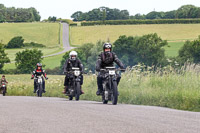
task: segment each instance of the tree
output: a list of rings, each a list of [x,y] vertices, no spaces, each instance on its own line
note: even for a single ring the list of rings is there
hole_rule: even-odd
[[[16,57],[15,59],[16,63],[15,64],[18,70],[22,73],[29,73],[33,71],[37,63],[41,62],[43,58],[42,59],[43,53],[42,54],[41,50],[36,50],[38,49],[29,50],[27,49],[21,52],[16,53]]]
[[[133,37],[129,36],[129,37],[124,36],[120,36],[119,39],[114,42],[114,47],[113,49],[114,51],[118,56],[126,65],[127,66],[131,66],[135,65],[139,63],[142,63],[149,66],[154,65],[165,65],[166,61],[166,57],[165,56],[163,47],[166,45],[167,45],[167,41],[163,41],[156,33],[154,34],[143,35],[142,37]]]
[[[179,51],[178,60],[180,63],[181,64],[183,65],[186,61],[193,63],[200,63],[200,35],[199,38],[197,40],[191,41],[186,41],[184,45]]]
[[[7,48],[20,48],[24,46],[24,42],[23,44],[24,40],[21,36],[17,36],[17,37],[12,38],[8,43],[6,47]]]
[[[193,8],[197,8],[195,6],[191,5],[183,5],[185,6],[181,6],[177,11],[176,14],[177,18],[191,18],[189,15],[189,13],[192,7]]]
[[[54,16],[52,18],[51,15],[48,19],[48,21],[52,21],[54,22],[58,19]]]
[[[71,18],[73,18],[73,21],[82,21],[81,17],[83,13],[80,11],[78,11],[74,13],[71,15]]]
[[[0,45],[0,71],[2,74],[2,69],[5,63],[9,63],[10,61],[10,59],[8,58],[6,53],[5,52],[4,46],[1,42]]]

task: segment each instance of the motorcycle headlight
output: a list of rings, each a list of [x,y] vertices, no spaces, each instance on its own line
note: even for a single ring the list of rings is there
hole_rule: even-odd
[[[80,74],[80,71],[74,71],[74,75],[77,76],[81,75]]]

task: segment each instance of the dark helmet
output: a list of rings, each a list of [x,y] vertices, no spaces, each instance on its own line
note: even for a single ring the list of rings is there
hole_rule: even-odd
[[[112,44],[110,43],[104,43],[103,46],[103,51],[105,51],[105,49],[110,49],[111,52],[112,48]]]
[[[37,68],[40,67],[42,67],[42,64],[41,63],[37,63]]]

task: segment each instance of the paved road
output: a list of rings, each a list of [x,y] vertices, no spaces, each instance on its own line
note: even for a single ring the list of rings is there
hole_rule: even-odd
[[[63,27],[63,46],[64,50],[60,52],[49,55],[43,56],[44,59],[46,57],[58,55],[66,52],[72,49],[74,47],[70,47],[69,38],[69,25],[66,23],[62,23]]]
[[[200,113],[194,112],[181,111],[170,109],[158,107],[142,106],[119,104],[115,106],[110,104],[108,105],[104,105],[100,102],[82,101],[68,101],[67,99],[59,98],[49,98],[45,97],[39,98],[38,97],[6,96],[4,97],[0,95],[0,133],[200,133]]]

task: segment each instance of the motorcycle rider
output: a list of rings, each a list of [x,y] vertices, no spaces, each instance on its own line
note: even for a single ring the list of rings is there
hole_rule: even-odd
[[[125,68],[122,62],[118,59],[117,55],[113,52],[112,51],[112,47],[111,43],[104,43],[103,46],[103,52],[101,52],[101,53],[98,57],[96,64],[96,71],[98,72],[97,81],[98,89],[96,93],[96,95],[101,95],[103,90],[103,87],[102,82],[103,78],[104,77],[100,76],[104,74],[101,72],[100,73],[100,69],[105,69],[105,67],[113,67],[114,63],[115,62],[121,69],[125,69]],[[117,76],[117,85],[119,84],[121,77],[118,73]]]
[[[35,76],[36,78],[35,80],[34,78],[34,93],[36,93],[36,92],[37,87],[36,89],[37,85],[36,87],[37,77],[38,76],[39,76],[43,75],[47,81],[48,78],[45,72],[46,71],[42,69],[42,64],[41,63],[37,63],[36,68],[33,72],[32,75],[31,79],[33,79]],[[46,92],[45,89],[45,81],[43,77],[42,78],[43,84],[42,82],[43,88],[43,92],[45,93]]]
[[[76,51],[72,51],[69,53],[69,57],[70,58],[66,59],[63,69],[64,73],[67,73],[67,71],[71,71],[72,69],[72,67],[78,67],[80,70],[81,74],[80,77],[81,75],[81,80],[80,85],[84,84],[83,83],[83,74],[82,76],[83,70],[83,65],[79,59],[78,60],[78,55]],[[64,87],[65,85],[63,93],[65,94],[67,92],[68,95],[69,93],[68,89],[69,83],[69,78],[70,74],[66,74],[64,83]],[[84,93],[81,88],[81,94],[85,94]]]
[[[0,80],[0,85],[2,88],[2,84],[3,82],[7,84],[8,83],[5,77],[5,75],[2,75],[2,78]],[[7,92],[7,85],[5,88],[6,94]]]

